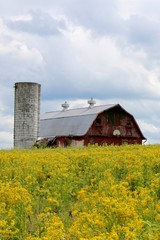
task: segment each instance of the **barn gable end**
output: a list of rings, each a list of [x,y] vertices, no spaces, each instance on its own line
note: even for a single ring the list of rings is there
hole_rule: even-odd
[[[146,139],[145,138],[142,133],[137,123],[132,115],[130,114],[119,105],[116,106],[99,114],[98,115],[91,126],[87,134],[90,138],[89,142],[94,143],[98,143],[99,145],[106,144],[116,144],[120,145],[125,143],[132,144],[142,144],[142,140]]]

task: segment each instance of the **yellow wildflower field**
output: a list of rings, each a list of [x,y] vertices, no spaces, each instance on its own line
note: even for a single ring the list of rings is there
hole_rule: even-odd
[[[127,146],[90,146],[82,148],[66,148],[44,149],[20,150],[0,150],[0,239],[18,240],[22,239],[31,240],[121,240],[133,240],[141,239],[156,240],[160,239],[160,145],[151,145],[145,146],[133,145]]]

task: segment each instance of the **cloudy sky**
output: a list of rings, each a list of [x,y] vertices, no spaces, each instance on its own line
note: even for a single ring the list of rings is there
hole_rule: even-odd
[[[42,91],[41,100],[41,112],[56,110],[61,109],[61,105],[66,99],[69,103],[71,108],[87,106],[87,100],[92,97],[97,101],[97,105],[111,103],[119,103],[129,112],[134,115],[149,144],[160,143],[160,24],[160,0],[29,0],[25,1],[19,0],[0,0],[0,148],[11,148],[13,145],[13,129],[14,83],[27,81],[40,83]]]

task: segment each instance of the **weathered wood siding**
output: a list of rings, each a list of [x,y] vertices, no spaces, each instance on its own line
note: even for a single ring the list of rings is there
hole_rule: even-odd
[[[124,144],[122,143],[135,144],[133,143],[141,144],[142,142],[142,138],[140,132],[134,119],[131,115],[121,109],[115,109],[117,108],[106,111],[98,115],[98,116],[93,123],[87,134],[89,139],[85,141],[88,142],[93,143],[97,143],[101,145],[106,143],[107,144]],[[113,130],[117,130],[121,131],[119,136],[114,136],[113,132],[115,131]]]

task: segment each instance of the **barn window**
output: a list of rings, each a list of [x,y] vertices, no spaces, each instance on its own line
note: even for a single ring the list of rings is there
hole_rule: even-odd
[[[127,127],[131,127],[131,121],[128,120],[126,123]]]
[[[98,118],[96,120],[96,125],[101,125],[101,120],[102,119]]]

